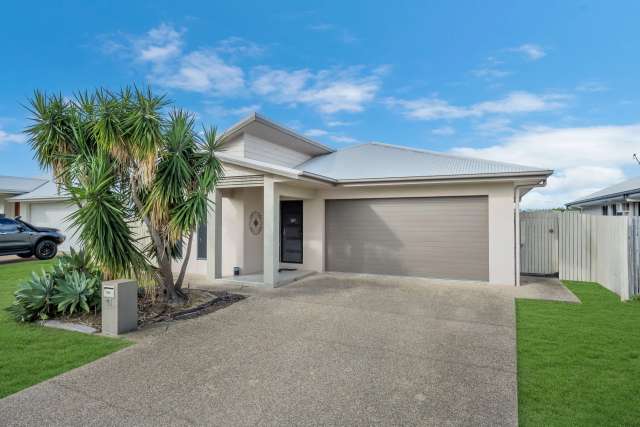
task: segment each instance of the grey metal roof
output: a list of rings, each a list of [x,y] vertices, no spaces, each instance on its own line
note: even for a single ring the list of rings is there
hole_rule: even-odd
[[[549,176],[553,171],[543,169],[482,159],[472,158],[399,146],[377,143],[368,143],[348,148],[332,153],[315,157],[295,167],[307,173],[331,178],[341,181],[357,181],[420,178],[451,178],[491,176],[539,175]]]
[[[47,179],[30,178],[10,176],[0,176],[0,193],[20,194],[32,191],[33,190],[47,182]]]
[[[16,202],[25,201],[48,200],[56,199],[65,200],[70,198],[67,194],[59,192],[57,186],[53,180],[49,180],[49,181],[30,192],[9,198],[7,200]]]
[[[640,177],[635,177],[624,181],[605,188],[577,200],[567,203],[567,207],[601,199],[605,199],[617,196],[640,192]]]

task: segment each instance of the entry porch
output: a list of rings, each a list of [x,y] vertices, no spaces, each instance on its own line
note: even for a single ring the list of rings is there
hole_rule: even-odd
[[[324,271],[324,200],[319,198],[317,190],[310,186],[264,175],[260,182],[226,183],[219,186],[210,197],[215,204],[209,212],[207,231],[207,279],[212,280],[230,280],[255,286],[274,287],[285,285],[315,272]]]

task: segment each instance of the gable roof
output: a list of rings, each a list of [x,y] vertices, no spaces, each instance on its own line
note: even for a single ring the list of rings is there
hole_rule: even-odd
[[[640,177],[635,177],[610,186],[579,199],[566,204],[566,206],[573,206],[585,203],[598,201],[599,200],[604,200],[615,197],[623,196],[635,193],[640,193]]]
[[[30,192],[12,197],[6,200],[17,202],[26,201],[62,200],[66,200],[70,199],[69,195],[59,192],[58,188],[53,180],[49,180],[34,190]]]
[[[47,182],[47,179],[31,178],[20,177],[10,176],[0,176],[0,193],[19,194],[26,193],[31,191],[37,188]]]
[[[512,176],[549,176],[554,172],[549,170],[513,164],[454,155],[400,146],[378,143],[367,143],[313,158],[296,167],[305,173],[332,178],[338,182],[377,181],[407,179],[470,178]]]
[[[255,112],[233,125],[220,136],[221,141],[229,140],[244,132],[260,137],[269,141],[275,143],[306,153],[313,156],[323,154],[334,152],[334,149],[325,145],[310,139],[292,130],[278,124]]]

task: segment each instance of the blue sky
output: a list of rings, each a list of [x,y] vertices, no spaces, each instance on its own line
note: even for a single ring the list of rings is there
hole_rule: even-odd
[[[74,91],[100,87],[115,88],[134,83],[165,93],[178,105],[194,112],[203,123],[224,129],[254,110],[319,141],[339,148],[373,140],[556,169],[547,188],[527,195],[527,207],[553,207],[640,172],[631,155],[640,149],[640,25],[640,1],[525,2],[519,1],[420,2],[254,2],[168,2],[156,1],[87,3],[87,2],[43,2],[36,7],[26,2],[4,4],[0,24],[2,63],[0,70],[0,175],[45,176],[34,160],[21,132],[29,120],[24,105],[35,88],[71,96]]]

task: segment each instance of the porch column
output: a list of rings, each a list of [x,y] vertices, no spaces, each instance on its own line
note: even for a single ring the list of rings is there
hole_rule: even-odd
[[[207,277],[211,280],[221,278],[222,243],[222,211],[221,190],[215,189],[210,193],[209,198],[213,203],[208,211],[207,222]]]
[[[280,211],[279,195],[277,185],[273,178],[269,176],[265,176],[263,193],[264,201],[264,211],[263,220],[264,224],[263,241],[263,280],[266,285],[275,286],[277,282],[279,263],[279,247],[280,241],[279,237]]]

